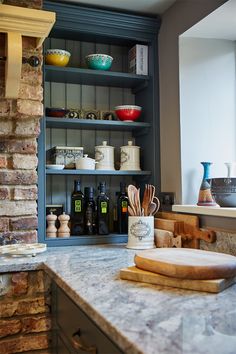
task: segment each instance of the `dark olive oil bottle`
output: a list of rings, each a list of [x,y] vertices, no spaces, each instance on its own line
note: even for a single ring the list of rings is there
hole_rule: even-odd
[[[85,233],[88,235],[92,235],[96,234],[96,204],[94,200],[94,192],[93,187],[85,187]]]
[[[85,200],[84,195],[81,190],[81,187],[80,180],[75,180],[74,183],[74,191],[72,192],[71,199],[71,235],[75,236],[78,235],[83,235],[85,231],[84,226],[85,228],[85,219],[84,221],[85,213]]]
[[[117,203],[117,219],[118,233],[120,234],[124,234],[128,233],[128,197],[126,193],[126,187],[125,183],[120,182],[120,192],[118,196]]]
[[[100,192],[97,198],[97,218],[98,234],[101,235],[105,235],[109,234],[109,198],[106,193],[106,186],[105,182],[100,182],[99,186],[99,190]]]

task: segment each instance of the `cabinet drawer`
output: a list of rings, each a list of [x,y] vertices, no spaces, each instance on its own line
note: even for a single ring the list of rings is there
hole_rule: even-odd
[[[57,323],[59,330],[63,332],[71,346],[75,349],[77,354],[82,354],[86,353],[86,349],[82,350],[78,349],[77,342],[81,343],[85,347],[96,347],[96,351],[89,353],[104,354],[122,354],[122,351],[112,342],[74,302],[59,288],[57,288]],[[74,336],[73,335],[79,332],[79,334]]]

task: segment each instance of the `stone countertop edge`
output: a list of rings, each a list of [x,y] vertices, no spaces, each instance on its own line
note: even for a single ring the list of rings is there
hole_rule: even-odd
[[[118,275],[120,269],[133,265],[135,250],[126,249],[124,245],[96,245],[98,246],[57,247],[49,248],[45,253],[39,254],[35,257],[14,258],[0,257],[0,273],[23,271],[44,270],[52,279],[95,323],[108,337],[121,348],[125,354],[186,354],[231,354],[235,352],[236,342],[236,323],[231,321],[231,317],[236,318],[236,284],[218,294],[212,294],[121,280]],[[206,330],[209,326],[210,321],[212,336],[205,335]]]

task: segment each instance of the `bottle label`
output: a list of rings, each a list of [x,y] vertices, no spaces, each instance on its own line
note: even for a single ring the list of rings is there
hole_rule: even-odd
[[[75,212],[81,212],[82,210],[82,205],[81,200],[75,200]]]
[[[122,201],[122,206],[121,204],[122,209],[122,213],[127,213],[128,209],[128,202],[126,201]]]
[[[101,212],[102,214],[106,214],[107,212],[107,202],[101,202]]]

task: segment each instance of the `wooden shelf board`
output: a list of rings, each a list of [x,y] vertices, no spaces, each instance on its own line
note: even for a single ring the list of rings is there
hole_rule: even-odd
[[[81,68],[69,67],[63,67],[51,66],[45,65],[45,81],[54,82],[59,82],[75,84],[93,85],[115,87],[132,88],[136,88],[145,84],[151,77],[144,75],[137,75],[128,73],[107,71],[86,69]]]
[[[151,171],[130,171],[110,170],[82,170],[70,169],[56,170],[50,169],[46,169],[46,174],[49,175],[107,175],[118,176],[125,175],[136,176],[141,175],[139,176],[151,175]]]
[[[46,126],[49,128],[75,129],[101,130],[113,130],[111,131],[118,130],[130,131],[149,128],[151,124],[143,122],[131,122],[113,121],[97,120],[93,120],[73,118],[74,119],[68,118],[60,118],[46,117]]]
[[[72,236],[65,238],[45,238],[45,242],[46,242],[48,246],[56,246],[77,245],[91,245],[102,244],[123,243],[127,243],[128,239],[128,235],[126,234],[122,234],[112,233],[108,235],[90,235],[76,236]]]

